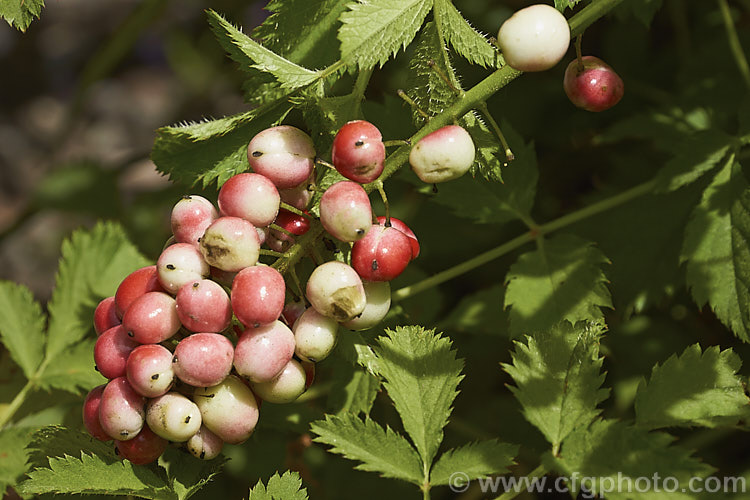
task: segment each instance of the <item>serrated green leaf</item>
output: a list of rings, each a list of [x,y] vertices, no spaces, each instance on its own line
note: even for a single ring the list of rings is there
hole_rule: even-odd
[[[736,424],[738,420],[748,415],[750,408],[750,400],[745,394],[742,379],[736,374],[741,365],[740,357],[729,349],[722,351],[716,346],[708,348],[703,354],[699,345],[695,344],[686,349],[680,356],[673,355],[662,364],[654,366],[649,381],[641,380],[635,400],[636,420],[638,424],[652,429],[673,426],[700,426],[711,427]]]
[[[489,43],[486,37],[475,29],[470,24],[455,7],[451,0],[434,0],[434,17],[436,22],[440,24],[440,28],[446,40],[459,54],[470,62],[485,67],[496,67],[498,51]]]
[[[33,468],[28,474],[28,479],[20,484],[18,488],[22,494],[66,493],[77,494],[134,495],[158,500],[178,498],[169,488],[168,484],[155,471],[154,467],[135,466],[128,461],[122,460],[114,454],[114,447],[110,444],[101,442],[82,433],[59,427],[50,427],[39,430],[30,446],[30,463]]]
[[[501,442],[495,439],[485,441],[475,442],[449,450],[442,454],[432,467],[430,474],[430,484],[435,486],[440,485],[450,484],[451,476],[457,472],[463,473],[466,480],[471,480],[494,474],[501,474],[507,472],[507,468],[514,463],[513,459],[516,455],[519,447]]]
[[[328,406],[335,414],[350,413],[357,415],[361,413],[368,415],[380,386],[380,381],[369,372],[357,366],[343,362],[336,365],[334,369],[333,384],[328,399]]]
[[[158,130],[151,157],[160,172],[169,176],[170,180],[188,185],[200,184],[205,188],[215,181],[219,186],[231,177],[249,169],[247,157],[247,146],[254,135],[279,122],[291,108],[284,98],[247,112],[215,120],[179,126],[163,127]]]
[[[306,123],[310,130],[310,135],[316,145],[318,156],[327,156],[330,152],[336,132],[348,121],[361,117],[361,96],[353,94],[348,94],[343,96],[323,97],[315,95],[306,95],[302,109]]]
[[[208,14],[209,23],[219,41],[232,58],[242,66],[249,66],[264,72],[272,74],[278,81],[283,89],[294,90],[309,85],[321,77],[320,73],[305,68],[290,61],[257,43],[214,11],[209,9]]]
[[[694,500],[693,494],[688,492],[688,482],[694,477],[704,477],[712,472],[712,468],[691,456],[690,452],[672,444],[674,437],[662,432],[652,432],[614,420],[598,420],[589,427],[580,428],[570,435],[563,443],[559,459],[555,461],[555,468],[563,475],[571,477],[574,472],[579,479],[577,487],[581,487],[580,477],[592,478],[584,486],[592,488],[594,493],[599,493],[602,485],[607,488],[606,497],[617,500],[655,500],[667,498],[663,489],[653,488],[654,483],[648,483],[652,488],[635,488],[635,481],[639,478],[654,478],[656,473],[660,478],[673,477],[680,484],[677,490],[668,494],[669,499]]]
[[[61,260],[56,279],[56,286],[48,306],[49,315],[48,340],[46,348],[46,357],[52,359],[59,355],[68,347],[77,343],[92,329],[91,310],[102,298],[113,295],[122,279],[131,272],[149,263],[128,240],[123,229],[118,225],[111,223],[99,223],[91,231],[79,230],[63,243]],[[74,390],[75,384],[69,387]]]
[[[31,440],[35,429],[26,427],[12,427],[0,430],[0,464],[0,493],[4,493],[8,486],[15,486],[27,470],[27,465],[26,463],[28,454],[26,447]]]
[[[612,307],[610,294],[605,284],[607,279],[599,266],[609,262],[602,252],[591,243],[569,234],[562,234],[546,240],[537,250],[521,255],[510,268],[506,278],[507,288],[505,298],[505,307],[510,307],[510,329],[512,334],[544,331],[564,320],[574,323],[580,320],[597,320],[604,317],[600,307]]]
[[[699,205],[695,207],[686,229],[680,260],[687,262],[686,279],[695,302],[701,307],[708,303],[719,319],[743,341],[749,341],[750,317],[750,253],[748,246],[750,242],[750,189],[739,165],[730,158],[705,190]]]
[[[168,448],[159,459],[158,464],[165,469],[171,489],[179,500],[184,500],[191,497],[215,476],[219,473],[229,459],[221,456],[209,461],[199,459],[181,449]]]
[[[302,481],[297,471],[286,471],[280,476],[277,472],[269,478],[267,487],[259,480],[255,487],[250,490],[248,500],[308,500],[307,490],[302,487]]]
[[[108,382],[99,372],[94,369],[94,362],[93,355],[96,339],[86,339],[65,349],[65,355],[56,358],[55,362],[48,364],[38,378],[39,386],[47,390],[52,389],[59,389],[71,392],[87,391],[96,386]]]
[[[348,64],[356,64],[363,69],[368,69],[378,65],[382,67],[389,58],[397,53],[400,48],[405,48],[412,41],[432,6],[432,0],[373,0],[365,1],[359,0],[348,5],[349,9],[341,15],[340,19],[343,24],[339,30],[339,39],[341,43],[341,59]]]
[[[40,17],[42,8],[44,7],[44,0],[2,0],[0,3],[0,17],[4,18],[9,25],[23,32],[25,32],[33,20]]]
[[[723,157],[728,153],[733,139],[729,136],[715,129],[711,129],[703,131],[699,131],[687,137],[677,149],[677,153],[673,159],[666,163],[657,175],[657,191],[670,191],[675,190],[695,181],[719,164]]]
[[[44,329],[46,318],[39,303],[35,301],[32,292],[27,288],[21,285],[9,282],[0,282],[0,339],[15,361],[21,368],[27,379],[32,378],[43,358],[45,335]]]
[[[306,0],[272,0],[263,8],[271,13],[251,34],[253,38],[261,40],[264,46],[291,61],[309,68],[320,68],[332,65],[338,58],[340,51],[338,38],[339,18],[351,0],[324,0],[313,2]],[[250,68],[240,68],[247,71],[248,78],[243,85],[247,99],[251,102],[263,104],[282,97],[283,93],[276,81],[269,75]]]
[[[452,411],[452,404],[458,393],[457,387],[462,378],[463,361],[456,357],[450,340],[437,334],[433,331],[414,326],[385,330],[387,336],[379,337],[377,346],[373,348],[378,360],[378,374],[385,379],[384,385],[400,416],[406,431],[410,436],[424,463],[431,464],[443,437],[443,430]]]
[[[587,425],[595,419],[600,412],[597,405],[607,398],[608,390],[600,388],[604,378],[601,369],[603,359],[599,354],[599,340],[603,332],[602,325],[582,322],[575,325],[563,323],[547,332],[540,332],[526,338],[526,344],[517,341],[511,364],[502,365],[517,385],[510,388],[522,406],[525,418],[540,430],[555,449],[577,428]]]
[[[423,482],[422,464],[417,453],[407,440],[388,427],[384,428],[366,416],[364,422],[356,416],[348,413],[337,416],[327,415],[325,419],[311,423],[311,431],[319,436],[313,440],[331,445],[330,451],[360,462],[355,468],[361,470],[377,472],[386,477],[401,479],[419,485]]]

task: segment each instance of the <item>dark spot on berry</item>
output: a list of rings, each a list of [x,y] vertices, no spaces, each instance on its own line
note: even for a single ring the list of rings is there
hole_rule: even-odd
[[[192,199],[191,195],[184,195],[183,194],[182,199],[188,200],[191,200]]]
[[[120,454],[119,450],[117,446],[116,445],[114,449],[115,455],[119,456]]]
[[[379,266],[377,260],[373,260],[371,266],[371,267],[373,271],[377,271]]]
[[[358,236],[361,236],[365,234],[365,230],[360,228],[358,229],[356,229],[355,232]]]
[[[205,451],[201,451],[201,452],[199,456],[200,459],[204,459],[205,457]]]
[[[174,356],[172,362],[173,363],[177,363],[178,361],[178,360],[177,356]]]
[[[187,424],[190,422],[191,418],[191,416],[189,415],[185,418],[184,423]]]
[[[130,337],[134,337],[134,333],[132,331],[128,331],[127,334]]]
[[[257,158],[263,155],[263,152],[259,151],[253,151],[252,154],[253,157]]]
[[[199,282],[196,282],[192,284],[193,288],[198,288],[199,286]]]
[[[358,140],[355,142],[355,146],[358,147],[360,147],[364,145],[364,142],[362,140]]]
[[[151,375],[151,380],[158,380],[159,376],[159,374],[158,373]]]
[[[254,324],[254,328],[258,328],[260,325],[260,323],[259,322],[255,322]]]
[[[166,267],[169,270],[174,270],[177,268],[172,264],[167,264]]]
[[[124,437],[125,437],[129,436],[129,432],[126,430],[124,430],[120,432],[120,435]]]

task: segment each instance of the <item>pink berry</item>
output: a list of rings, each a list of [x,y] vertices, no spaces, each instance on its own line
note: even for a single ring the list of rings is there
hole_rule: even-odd
[[[230,375],[218,385],[206,388],[196,388],[193,398],[200,410],[204,426],[210,430],[223,441],[230,444],[240,444],[248,439],[252,435],[258,420],[258,403],[253,393],[247,385],[234,375]]]
[[[217,333],[226,329],[231,322],[232,312],[230,298],[222,287],[214,281],[204,279],[185,284],[179,290],[175,298],[178,317],[184,327],[193,332],[200,332]]]
[[[185,445],[188,451],[194,456],[202,460],[211,460],[217,457],[221,453],[224,441],[202,424],[198,432],[188,439]]]
[[[169,293],[174,294],[185,284],[201,279],[209,275],[210,271],[209,267],[198,248],[188,243],[176,243],[163,250],[157,262],[157,267],[160,283]]]
[[[369,183],[378,178],[383,171],[385,155],[385,147],[382,141],[382,136],[378,128],[369,122],[362,120],[355,120],[347,123],[340,128],[334,139],[332,149],[332,162],[336,168],[344,177],[359,183]]]
[[[414,232],[402,221],[392,216],[390,219],[391,226],[397,229],[403,233],[410,238],[410,242],[412,247],[412,259],[416,258],[420,253],[420,246],[417,238]],[[378,222],[381,226],[385,226],[386,220],[386,216],[378,216],[377,218]]]
[[[113,296],[104,299],[98,304],[94,312],[94,327],[97,334],[98,335],[111,328],[120,324],[121,321],[117,314],[115,301],[115,297]]]
[[[242,324],[247,327],[255,327],[271,323],[277,320],[280,316],[284,306],[286,288],[283,276],[275,269],[268,266],[259,265],[246,268],[239,272],[232,283],[231,302],[234,313]]]
[[[248,159],[253,171],[268,178],[280,189],[292,188],[298,186],[309,177],[313,167],[316,153],[311,138],[304,132],[297,128],[286,125],[266,129],[254,136],[248,146]]]
[[[110,381],[106,386],[103,391],[99,408],[99,417],[102,428],[111,438],[123,441],[135,438],[145,424],[145,408],[146,398],[134,391],[125,377],[119,377]]]
[[[132,302],[142,295],[148,292],[159,291],[165,291],[159,282],[157,269],[155,265],[151,265],[137,270],[130,274],[122,281],[117,290],[115,296],[115,302],[117,314],[121,319]]]
[[[123,318],[123,327],[136,342],[143,344],[154,344],[159,343],[172,337],[180,329],[181,325],[176,309],[176,300],[164,292],[150,292],[138,298],[130,307]]]
[[[336,321],[317,312],[314,308],[310,307],[302,314],[294,325],[293,329],[295,341],[295,353],[302,361],[319,362],[323,360],[328,356],[335,346],[338,338],[337,334],[339,325]]]
[[[294,335],[288,327],[278,320],[268,325],[246,330],[241,334],[236,346],[234,354],[234,366],[238,374],[251,380],[259,382],[268,381],[277,376],[293,356],[295,349],[295,342]]]
[[[174,381],[174,372],[172,364],[172,352],[160,344],[145,344],[137,347],[133,350],[127,360],[126,375],[129,382],[135,391],[146,397],[152,398],[160,396],[169,391]]]
[[[179,342],[174,352],[173,365],[175,375],[184,382],[195,387],[206,387],[218,384],[228,376],[231,370],[234,357],[234,348],[230,340],[220,334],[214,333],[196,333],[185,338]]]
[[[563,85],[566,94],[572,103],[579,108],[593,112],[599,112],[611,108],[620,101],[624,93],[624,85],[622,80],[616,72],[599,58],[592,56],[583,56],[582,61],[582,67],[580,67],[577,59],[572,61],[568,66],[565,72]]]
[[[99,409],[103,392],[105,385],[100,385],[91,390],[87,395],[84,401],[82,412],[84,426],[89,434],[96,439],[103,441],[108,441],[112,439],[104,430],[100,424],[99,415]]]
[[[128,358],[132,352],[139,344],[129,336],[127,331],[123,326],[119,325],[106,331],[99,336],[94,347],[94,360],[98,371],[105,377],[111,380],[126,375],[126,366]]]
[[[241,218],[235,217],[221,217],[212,223],[204,234],[200,244],[202,255],[207,263],[224,271],[236,272],[246,267],[255,265],[259,258],[260,242],[255,226],[251,223]]]
[[[308,280],[306,287],[306,296],[313,307],[321,314],[340,322],[347,321],[362,313],[366,304],[366,298],[361,279],[355,270],[347,264],[336,261],[331,261],[323,264],[314,269]]]
[[[218,203],[222,215],[238,217],[247,220],[257,227],[267,226],[274,221],[279,210],[280,196],[276,186],[265,176],[255,173],[242,173],[232,177],[223,184],[219,192]]]
[[[358,316],[346,322],[342,323],[342,326],[354,331],[366,330],[379,324],[385,317],[389,311],[391,303],[391,290],[389,281],[377,282],[366,282],[363,282],[366,297],[366,305],[364,311]]]
[[[156,461],[164,452],[168,445],[168,441],[157,435],[148,427],[148,426],[144,426],[135,438],[125,441],[115,441],[116,454],[136,465],[144,465]]]
[[[345,242],[353,242],[363,238],[372,224],[372,211],[369,197],[361,185],[350,181],[342,181],[334,184],[325,191],[320,200],[320,220],[325,229],[334,237]]]
[[[301,210],[307,209],[312,199],[316,184],[316,179],[313,171],[307,179],[297,186],[291,188],[279,190],[281,201]]]
[[[170,392],[149,401],[146,408],[146,420],[152,431],[163,438],[173,442],[185,442],[199,430],[202,422],[200,410],[195,403],[182,394],[175,392]]]
[[[458,178],[465,174],[474,163],[475,155],[475,147],[472,139],[468,132],[460,126],[448,125],[437,130],[422,138],[411,150],[409,160],[412,169],[423,182],[430,183],[440,183]]]
[[[290,403],[296,400],[306,389],[307,374],[301,364],[296,359],[291,359],[277,377],[267,382],[252,383],[251,386],[255,394],[260,398],[270,403],[281,404]]]
[[[354,243],[352,250],[352,266],[362,279],[370,281],[389,281],[394,279],[402,273],[412,258],[412,248],[409,237],[394,227],[386,227],[375,224],[364,238]]]
[[[200,239],[207,228],[219,215],[216,209],[212,203],[204,197],[197,195],[189,195],[184,197],[176,203],[171,212],[171,227],[176,243],[187,243],[197,247]]]

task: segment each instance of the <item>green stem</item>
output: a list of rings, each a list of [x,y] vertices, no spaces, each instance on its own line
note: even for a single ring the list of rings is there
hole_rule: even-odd
[[[483,253],[469,260],[440,272],[418,283],[404,287],[392,293],[392,301],[396,302],[410,297],[420,292],[427,290],[472,270],[504,255],[544,235],[555,231],[625,203],[652,191],[657,183],[654,179],[619,194],[588,206],[532,229],[528,232]]]
[[[743,49],[741,45],[733,22],[728,4],[726,0],[717,0],[719,5],[726,31],[730,47],[736,63],[746,85],[750,88],[750,68]]]
[[[547,472],[546,468],[542,465],[540,465],[527,475],[528,481],[530,482],[545,475]],[[511,500],[521,494],[527,492],[519,487],[518,491],[507,491],[501,495],[495,498],[495,500]]]
[[[25,401],[28,393],[34,388],[35,385],[30,379],[23,388],[16,395],[0,417],[0,429],[4,428],[5,426],[12,418]]]
[[[491,74],[472,88],[464,93],[462,97],[441,113],[433,117],[418,131],[409,140],[409,144],[414,144],[420,139],[444,126],[451,124],[457,118],[462,116],[489,98],[522,73],[507,66],[505,66]],[[279,260],[272,265],[283,274],[290,267],[295,265],[306,252],[306,248],[312,245],[325,232],[319,221],[312,221],[310,230],[293,245],[285,254],[287,258]],[[619,4],[623,0],[598,0],[587,6],[569,20],[572,35],[575,36]],[[411,146],[403,145],[397,149],[386,158],[384,170],[378,180],[382,182],[392,175],[408,161]],[[365,190],[369,193],[377,187],[373,182],[364,186]],[[326,71],[336,67],[338,63],[333,63]],[[401,90],[399,94],[404,98],[405,94]]]
[[[364,99],[364,95],[372,74],[373,70],[372,68],[366,69],[360,71],[355,82],[351,95],[356,98],[354,114],[356,118],[362,116],[361,103]]]

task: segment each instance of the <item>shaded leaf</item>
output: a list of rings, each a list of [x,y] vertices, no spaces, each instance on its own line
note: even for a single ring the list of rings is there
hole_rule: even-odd
[[[458,471],[466,475],[467,481],[494,474],[501,474],[507,472],[507,468],[514,463],[513,459],[518,451],[518,446],[502,443],[494,439],[485,441],[475,442],[449,450],[442,454],[433,466],[430,475],[430,485],[441,485],[450,484],[451,475]]]
[[[302,487],[302,482],[298,472],[294,471],[286,471],[280,477],[278,472],[269,478],[267,487],[259,480],[255,487],[250,490],[248,500],[307,500],[308,496],[305,488]]]
[[[721,160],[729,151],[732,141],[731,137],[714,129],[699,131],[686,138],[677,150],[678,152],[674,158],[667,162],[657,175],[657,190],[672,191],[697,180],[703,175],[718,165]]]
[[[39,304],[34,299],[32,292],[24,286],[9,282],[0,282],[0,339],[14,360],[21,368],[27,379],[32,378],[43,359],[45,336],[44,330],[46,318]]]
[[[441,28],[446,40],[459,54],[470,62],[486,67],[496,67],[497,52],[484,35],[480,33],[463,17],[450,0],[434,0],[435,20],[441,24]]]

